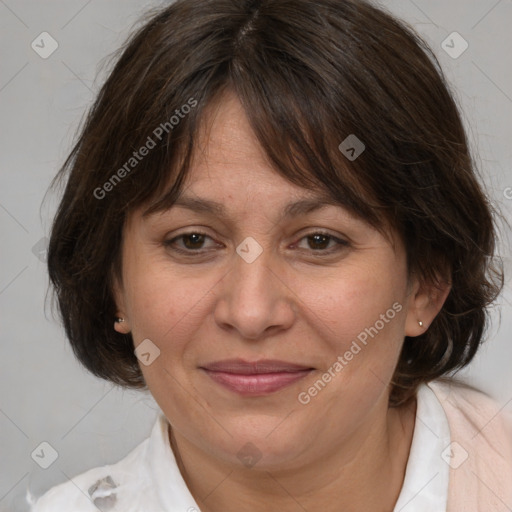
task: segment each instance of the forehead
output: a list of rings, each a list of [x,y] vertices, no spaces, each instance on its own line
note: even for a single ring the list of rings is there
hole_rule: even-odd
[[[334,200],[327,190],[319,188],[313,189],[294,184],[276,171],[259,142],[249,122],[242,105],[234,93],[226,92],[220,99],[206,108],[203,114],[195,143],[189,170],[184,181],[184,187],[175,205],[194,206],[202,210],[220,213],[224,205],[214,205],[212,201],[199,201],[193,196],[225,196],[226,200],[234,193],[238,195],[247,194],[254,199],[254,195],[287,197],[303,201],[302,208],[313,208],[315,204],[320,202],[340,206],[339,202]],[[297,209],[287,209],[287,214],[299,213]]]
[[[192,157],[190,174],[194,173],[196,178],[207,172],[207,168],[212,165],[227,166],[233,166],[239,169],[253,169],[253,174],[257,174],[261,167],[269,167],[270,163],[252,128],[242,105],[236,95],[228,90],[218,99],[206,107],[202,114],[194,146]]]

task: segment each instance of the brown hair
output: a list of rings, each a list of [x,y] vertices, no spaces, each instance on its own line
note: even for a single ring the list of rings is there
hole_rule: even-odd
[[[409,270],[431,284],[446,278],[453,286],[441,312],[423,335],[406,339],[393,381],[390,404],[395,406],[411,398],[419,385],[469,364],[480,345],[487,321],[486,307],[497,297],[503,282],[501,273],[494,269],[495,227],[491,207],[477,180],[460,117],[437,60],[425,43],[409,28],[384,11],[360,0],[179,0],[153,15],[128,41],[87,116],[75,146],[57,177],[68,177],[66,188],[54,221],[48,253],[48,266],[66,333],[79,360],[95,375],[124,386],[145,387],[130,335],[122,335],[112,329],[116,309],[111,286],[121,267],[121,242],[124,220],[136,207],[148,205],[153,212],[171,206],[179,193],[188,169],[202,113],[228,88],[237,94],[258,139],[277,172],[298,185],[325,189],[338,203],[383,232],[387,220],[405,242]],[[352,133],[366,146],[362,155],[350,160],[338,146]]]

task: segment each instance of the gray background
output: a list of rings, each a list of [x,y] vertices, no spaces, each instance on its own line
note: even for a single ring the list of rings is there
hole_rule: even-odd
[[[120,459],[149,434],[158,407],[148,394],[118,389],[86,373],[76,362],[46,299],[47,283],[43,248],[58,197],[51,193],[42,207],[42,201],[51,180],[67,154],[80,119],[104,79],[103,59],[122,44],[137,19],[148,8],[161,2],[97,0],[0,0],[0,145],[0,224],[1,228],[0,307],[1,314],[0,373],[0,510],[23,510],[23,495],[28,487],[36,496],[55,484],[89,468]],[[462,110],[487,189],[510,222],[512,209],[512,179],[512,131],[511,0],[386,0],[380,3],[412,24],[435,49]],[[509,339],[512,323],[509,277],[486,344],[470,368],[462,372],[471,382],[494,395],[508,409],[512,409],[512,344]],[[35,463],[30,454],[45,440],[57,450],[58,459],[46,470]],[[41,58],[30,45],[45,30],[58,42],[58,49],[46,59]],[[455,60],[440,45],[455,30],[470,44],[467,50]],[[512,268],[509,230],[503,230],[499,248],[508,268]],[[456,40],[454,50],[461,48]]]

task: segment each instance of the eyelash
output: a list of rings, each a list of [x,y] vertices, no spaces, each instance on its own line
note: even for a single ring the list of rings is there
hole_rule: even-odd
[[[330,249],[309,249],[314,255],[319,257],[328,256],[340,251],[350,245],[348,241],[338,238],[327,232],[321,230],[317,230],[306,234],[299,241],[315,235],[320,235],[328,238],[330,243],[332,240],[337,245]],[[210,235],[198,230],[183,233],[169,240],[164,241],[164,245],[176,252],[191,257],[196,257],[204,255],[207,251],[201,249],[193,250],[194,249],[186,250],[174,247],[176,241],[191,235],[199,235],[211,239]]]

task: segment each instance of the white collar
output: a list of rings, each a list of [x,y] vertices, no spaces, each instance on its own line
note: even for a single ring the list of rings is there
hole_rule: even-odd
[[[450,432],[447,418],[441,405],[435,394],[429,386],[421,385],[417,393],[417,410],[413,437],[403,486],[393,512],[442,512],[446,510],[448,491],[449,465],[440,456],[450,443]],[[173,452],[169,444],[168,423],[164,415],[160,413],[149,438],[148,462],[157,493],[164,510],[181,510],[191,512],[199,512],[200,508],[191,494],[180,472]]]
[[[154,426],[149,440],[148,453],[148,460],[150,469],[154,483],[155,490],[158,494],[159,498],[164,510],[170,511],[177,510],[191,512],[199,512],[200,509],[190,492],[181,474],[175,457],[170,445],[169,439],[168,422],[166,417],[160,413]]]
[[[434,392],[428,385],[422,384],[418,390],[417,395],[417,408],[414,432],[402,490],[393,512],[445,512],[447,506],[449,475],[449,465],[443,460],[442,455],[450,443],[450,431],[447,417],[442,406]]]

